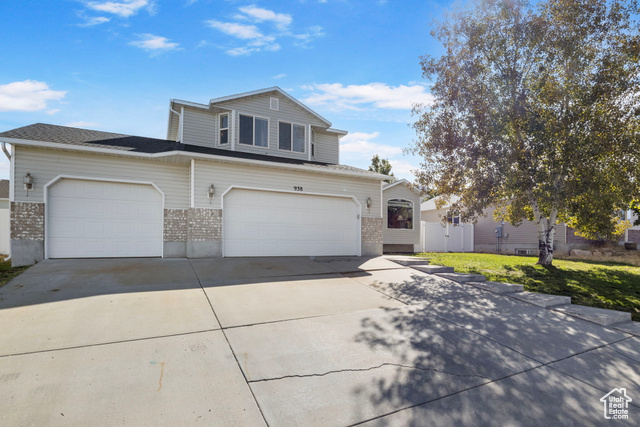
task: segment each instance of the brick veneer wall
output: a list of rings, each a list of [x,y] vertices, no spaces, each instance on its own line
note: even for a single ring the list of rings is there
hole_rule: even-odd
[[[10,232],[12,240],[44,240],[44,203],[16,202],[11,202],[11,230]]]
[[[164,242],[183,242],[187,241],[188,233],[188,209],[164,209]]]
[[[640,245],[640,230],[635,229],[633,230],[629,229],[631,230],[628,230],[628,241],[633,242],[639,243]]]
[[[362,243],[368,243],[383,244],[383,218],[376,218],[362,217],[361,226],[361,237]]]
[[[188,222],[187,235],[187,241],[222,241],[222,210],[218,209],[194,208],[188,209],[187,218]]]

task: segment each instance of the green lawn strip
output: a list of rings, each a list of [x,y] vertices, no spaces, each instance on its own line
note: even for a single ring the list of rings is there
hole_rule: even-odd
[[[553,267],[543,267],[536,264],[538,257],[513,256],[490,254],[466,253],[423,253],[418,255],[430,258],[430,264],[454,267],[455,272],[483,274],[491,281],[522,284],[527,291],[557,295],[570,296],[573,304],[630,312],[634,321],[640,321],[640,267],[618,263],[606,262],[554,260]]]
[[[12,267],[10,261],[0,261],[0,287],[8,283],[11,279],[25,271],[30,266],[16,267]]]

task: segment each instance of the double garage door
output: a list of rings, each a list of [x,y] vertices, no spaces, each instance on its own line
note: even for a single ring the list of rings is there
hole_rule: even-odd
[[[52,258],[161,257],[163,252],[163,195],[152,185],[72,179],[62,179],[49,187],[47,199],[47,257]],[[358,205],[350,198],[240,189],[233,189],[223,196],[223,234],[224,256],[287,256],[358,255],[360,246],[360,223]]]
[[[360,223],[358,206],[351,197],[324,196],[242,189],[233,189],[224,196],[223,205],[223,224],[224,256],[234,257],[241,256],[318,256],[329,255],[334,256],[359,255],[360,239]]]

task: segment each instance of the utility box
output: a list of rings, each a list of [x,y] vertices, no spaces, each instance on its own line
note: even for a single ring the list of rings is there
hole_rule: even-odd
[[[499,239],[503,238],[503,228],[502,226],[498,226],[496,227],[495,228],[495,237]]]

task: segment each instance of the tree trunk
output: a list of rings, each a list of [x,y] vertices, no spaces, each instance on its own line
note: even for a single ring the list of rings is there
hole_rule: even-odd
[[[552,265],[554,249],[553,246],[553,240],[548,238],[544,238],[544,240],[539,240],[539,258],[537,264],[545,266],[550,266]]]
[[[541,215],[538,209],[537,203],[533,203],[534,212],[537,218],[539,249],[539,257],[537,265],[552,266],[554,247],[555,226],[557,217],[557,209],[553,208],[549,217],[550,218],[546,218]]]

